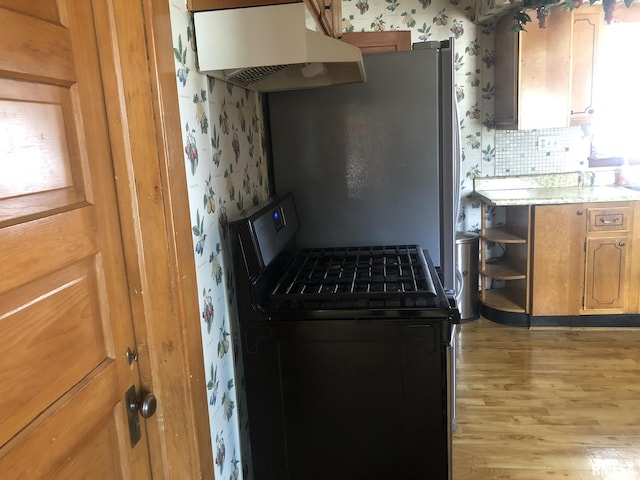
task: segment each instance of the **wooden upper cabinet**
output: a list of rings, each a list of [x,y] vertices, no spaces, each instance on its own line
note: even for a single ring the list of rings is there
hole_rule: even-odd
[[[411,31],[383,31],[381,32],[347,32],[342,34],[342,41],[357,46],[361,50],[363,54],[402,51],[411,50]]]
[[[535,13],[529,12],[534,20],[527,25],[527,31],[511,34],[512,17],[508,16],[501,19],[496,27],[495,44],[496,57],[495,114],[497,127],[508,129],[527,129],[565,127],[569,125],[570,100],[571,12],[564,8],[554,8],[549,15],[546,28],[540,29],[535,18]]]
[[[304,0],[307,9],[315,21],[319,31],[331,37],[340,38],[342,34],[342,22],[341,18],[342,6],[342,0]]]
[[[596,111],[594,101],[598,47],[600,36],[600,30],[603,23],[603,15],[601,6],[594,8],[582,8],[576,9],[573,16],[572,35],[572,84],[571,107],[571,125],[578,125],[590,123]]]
[[[303,0],[221,0],[187,0],[187,7],[189,11],[202,11],[224,9],[261,6],[288,3],[298,3]]]

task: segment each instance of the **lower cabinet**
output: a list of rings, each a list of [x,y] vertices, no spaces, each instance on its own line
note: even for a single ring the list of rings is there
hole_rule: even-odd
[[[524,206],[503,206],[506,221],[498,227],[489,229],[484,218],[481,226],[480,275],[481,279],[480,296],[483,317],[500,322],[517,325],[574,325],[597,325],[604,324],[638,326],[640,309],[640,201]],[[492,258],[489,254],[489,247],[497,255]]]
[[[626,286],[625,280],[627,267],[627,250],[628,236],[596,238],[586,238],[585,289],[583,297],[583,309],[588,310],[625,310]]]
[[[535,206],[532,217],[533,221],[531,293],[531,315],[538,316],[637,313],[638,309],[637,293],[629,288],[631,278],[637,277],[637,268],[632,261],[631,246],[634,229],[634,208],[631,202]]]
[[[586,216],[582,205],[574,204],[538,206],[533,207],[533,224],[532,255],[533,259],[531,283],[532,287],[532,303],[531,314],[535,316],[562,315],[578,315],[581,309],[584,274],[584,262],[585,256],[584,247]]]
[[[632,219],[633,213],[633,208],[631,204],[622,204],[618,205],[590,206],[587,210],[587,233],[585,243],[585,289],[583,297],[583,310],[599,310],[629,312],[629,307],[627,299],[629,282],[630,257],[627,253],[630,247],[629,243],[633,225]]]

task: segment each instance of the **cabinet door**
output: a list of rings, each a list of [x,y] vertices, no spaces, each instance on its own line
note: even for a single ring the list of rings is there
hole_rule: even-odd
[[[584,274],[584,241],[586,229],[586,216],[581,204],[536,206],[534,210],[532,286],[532,316],[579,315],[582,304],[582,293]]]
[[[571,21],[571,14],[567,8],[553,8],[548,16],[546,28],[540,29],[535,19],[527,28],[527,32],[521,32],[519,103],[519,129],[527,129],[561,127],[567,127],[569,123],[570,101],[570,55],[571,41],[570,37]]]
[[[595,309],[599,310],[606,309],[623,309],[625,305],[625,277],[628,237],[624,235],[619,237],[595,238],[587,238],[586,245],[586,264],[584,310]]]
[[[571,107],[571,125],[589,124],[595,112],[594,99],[594,91],[600,26],[602,22],[602,10],[599,5],[596,10],[586,8],[574,10],[572,40],[572,84]]]
[[[341,38],[343,42],[348,43],[357,47],[365,54],[404,51],[411,50],[411,31],[384,31],[382,32],[351,32],[343,33]]]
[[[553,8],[548,16],[546,28],[540,29],[535,18],[535,10],[527,12],[535,19],[527,25],[527,30],[514,35],[510,32],[511,18],[500,20],[496,30],[495,110],[496,124],[499,128],[526,129],[565,127],[569,126],[570,95],[571,13],[566,8]]]

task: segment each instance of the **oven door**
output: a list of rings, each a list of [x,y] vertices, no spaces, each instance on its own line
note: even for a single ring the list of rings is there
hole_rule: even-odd
[[[313,480],[365,478],[388,478],[445,480],[450,477],[446,355],[442,319],[339,320],[270,322],[269,328],[274,333],[273,342],[262,342],[245,363],[246,386],[255,381],[271,386],[269,395],[275,398],[249,398],[249,406],[259,404],[258,414],[282,420],[282,435],[273,431],[254,431],[252,425],[265,425],[264,419],[253,420],[254,411],[248,410],[254,460],[253,468],[256,480],[268,479]],[[282,451],[260,461],[256,442],[272,449],[283,437]],[[272,475],[273,471],[282,471],[281,465],[274,468],[273,459],[286,456],[286,477]],[[279,411],[267,412],[264,407],[278,405]],[[266,366],[277,357],[277,370]],[[272,378],[263,377],[269,371]]]

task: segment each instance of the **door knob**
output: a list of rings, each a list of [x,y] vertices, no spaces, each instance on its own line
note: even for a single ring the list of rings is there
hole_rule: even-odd
[[[157,398],[151,393],[147,393],[141,401],[137,400],[136,390],[134,384],[125,392],[124,399],[126,408],[129,431],[130,435],[131,447],[133,448],[140,439],[141,437],[141,429],[138,414],[138,410],[143,418],[149,418],[155,413],[157,406]]]
[[[157,401],[155,396],[151,393],[147,393],[141,401],[135,401],[128,407],[134,409],[138,409],[140,413],[143,418],[150,418],[155,413],[157,406]]]

